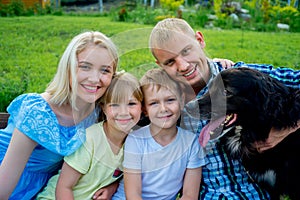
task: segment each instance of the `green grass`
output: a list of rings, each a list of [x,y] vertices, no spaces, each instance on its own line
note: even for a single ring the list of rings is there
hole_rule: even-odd
[[[119,48],[121,58],[120,68],[133,73],[139,77],[148,69],[154,66],[154,60],[148,49],[148,37],[151,30],[152,26],[138,24],[119,22],[113,22],[107,17],[45,16],[39,16],[37,17],[25,17],[1,18],[0,25],[0,111],[4,111],[9,102],[19,94],[27,92],[42,92],[55,73],[57,64],[62,53],[74,35],[87,30],[97,30],[102,32],[113,39]],[[260,63],[270,63],[276,66],[282,66],[300,69],[300,33],[289,33],[285,32],[269,33],[253,32],[238,30],[220,30],[200,29],[194,26],[195,30],[203,31],[205,38],[207,47],[205,48],[208,56],[226,58],[236,61],[240,61]]]

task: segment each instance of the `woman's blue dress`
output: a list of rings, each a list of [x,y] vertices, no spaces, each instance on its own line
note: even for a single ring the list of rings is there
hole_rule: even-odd
[[[75,126],[67,127],[62,126],[59,124],[55,114],[48,103],[42,98],[40,94],[32,93],[21,95],[11,102],[7,109],[10,116],[8,120],[8,124],[6,128],[0,130],[0,162],[1,164],[9,144],[14,128],[16,128],[33,140],[38,143],[31,155],[20,179],[10,198],[11,199],[21,199],[28,200],[33,199],[36,195],[46,184],[49,178],[56,173],[61,167],[63,159],[63,156],[73,153],[85,140],[85,129],[96,122],[98,112],[95,110],[84,120]]]

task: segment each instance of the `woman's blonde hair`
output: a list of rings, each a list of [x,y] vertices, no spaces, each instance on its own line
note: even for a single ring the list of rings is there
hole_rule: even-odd
[[[60,60],[57,71],[54,77],[45,90],[51,95],[50,102],[60,106],[69,102],[73,109],[76,109],[76,101],[77,81],[76,77],[78,64],[78,60],[77,58],[78,54],[85,50],[88,46],[92,45],[96,45],[101,47],[107,49],[110,55],[113,59],[113,66],[114,74],[117,69],[118,64],[119,60],[116,46],[107,36],[100,32],[94,31],[88,31],[80,34],[74,37],[70,43],[69,43]]]
[[[143,94],[141,90],[139,82],[137,78],[131,74],[126,72],[120,72],[122,73],[117,73],[112,80],[111,84],[109,86],[104,94],[99,100],[99,101],[100,106],[103,106],[109,103],[120,103],[128,101],[130,97],[131,96],[135,97],[138,101],[142,102],[143,100]],[[100,115],[99,121],[101,121],[105,119],[105,115],[102,111]]]
[[[195,32],[193,29],[185,20],[177,18],[167,18],[157,23],[151,32],[149,42],[149,46],[154,57],[155,57],[153,50],[162,48],[163,45],[171,39],[177,38],[176,37],[176,35],[181,34],[186,35],[192,38],[195,38]]]

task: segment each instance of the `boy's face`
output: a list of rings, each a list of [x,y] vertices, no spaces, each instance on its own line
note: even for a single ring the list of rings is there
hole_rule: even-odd
[[[202,88],[205,86],[210,74],[206,56],[199,42],[196,38],[192,38],[188,36],[181,33],[176,33],[176,38],[171,38],[163,44],[162,44],[160,48],[153,49],[153,52],[157,60],[157,63],[170,75],[174,78],[186,82],[194,88],[194,90],[197,88]]]
[[[177,95],[173,93],[167,88],[162,86],[158,91],[156,86],[152,87],[152,86],[147,88],[143,91],[144,93],[144,104],[147,116],[148,116],[151,122],[151,126],[152,128],[156,128],[158,130],[163,129],[167,129],[176,127],[177,120],[179,119],[180,115],[181,108],[180,105],[180,100]]]

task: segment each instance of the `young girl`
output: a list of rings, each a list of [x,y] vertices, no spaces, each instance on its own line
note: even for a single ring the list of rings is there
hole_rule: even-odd
[[[97,190],[110,184],[120,178],[122,174],[121,169],[121,163],[123,159],[123,144],[128,134],[140,119],[141,111],[141,103],[143,96],[138,80],[132,75],[128,73],[115,76],[104,95],[100,100],[101,107],[105,116],[105,120],[93,125],[86,130],[86,142],[74,153],[64,158],[64,163],[60,174],[51,178],[43,192],[39,194],[37,199],[91,199]],[[56,196],[55,194],[56,187]]]
[[[61,167],[63,156],[71,154],[80,147],[85,139],[85,129],[96,122],[99,109],[95,109],[95,101],[103,95],[109,85],[116,70],[118,62],[118,57],[116,48],[109,38],[99,32],[85,32],[74,37],[65,50],[59,63],[56,75],[43,94],[39,94],[33,93],[20,95],[8,106],[7,110],[10,115],[7,127],[0,131],[0,199],[33,199],[38,192],[44,187],[50,177],[55,174]]]
[[[131,200],[163,200],[161,199],[175,200],[179,191],[182,189],[182,195],[181,199],[197,199],[199,192],[201,176],[201,167],[205,164],[203,151],[197,141],[196,135],[180,128],[176,126],[177,122],[179,118],[183,102],[184,102],[180,85],[169,77],[163,69],[154,69],[147,72],[140,81],[144,95],[144,109],[151,122],[148,126],[139,129],[131,133],[126,140],[123,167],[124,165],[124,183],[126,199]],[[122,182],[116,194],[112,198],[125,200]]]

